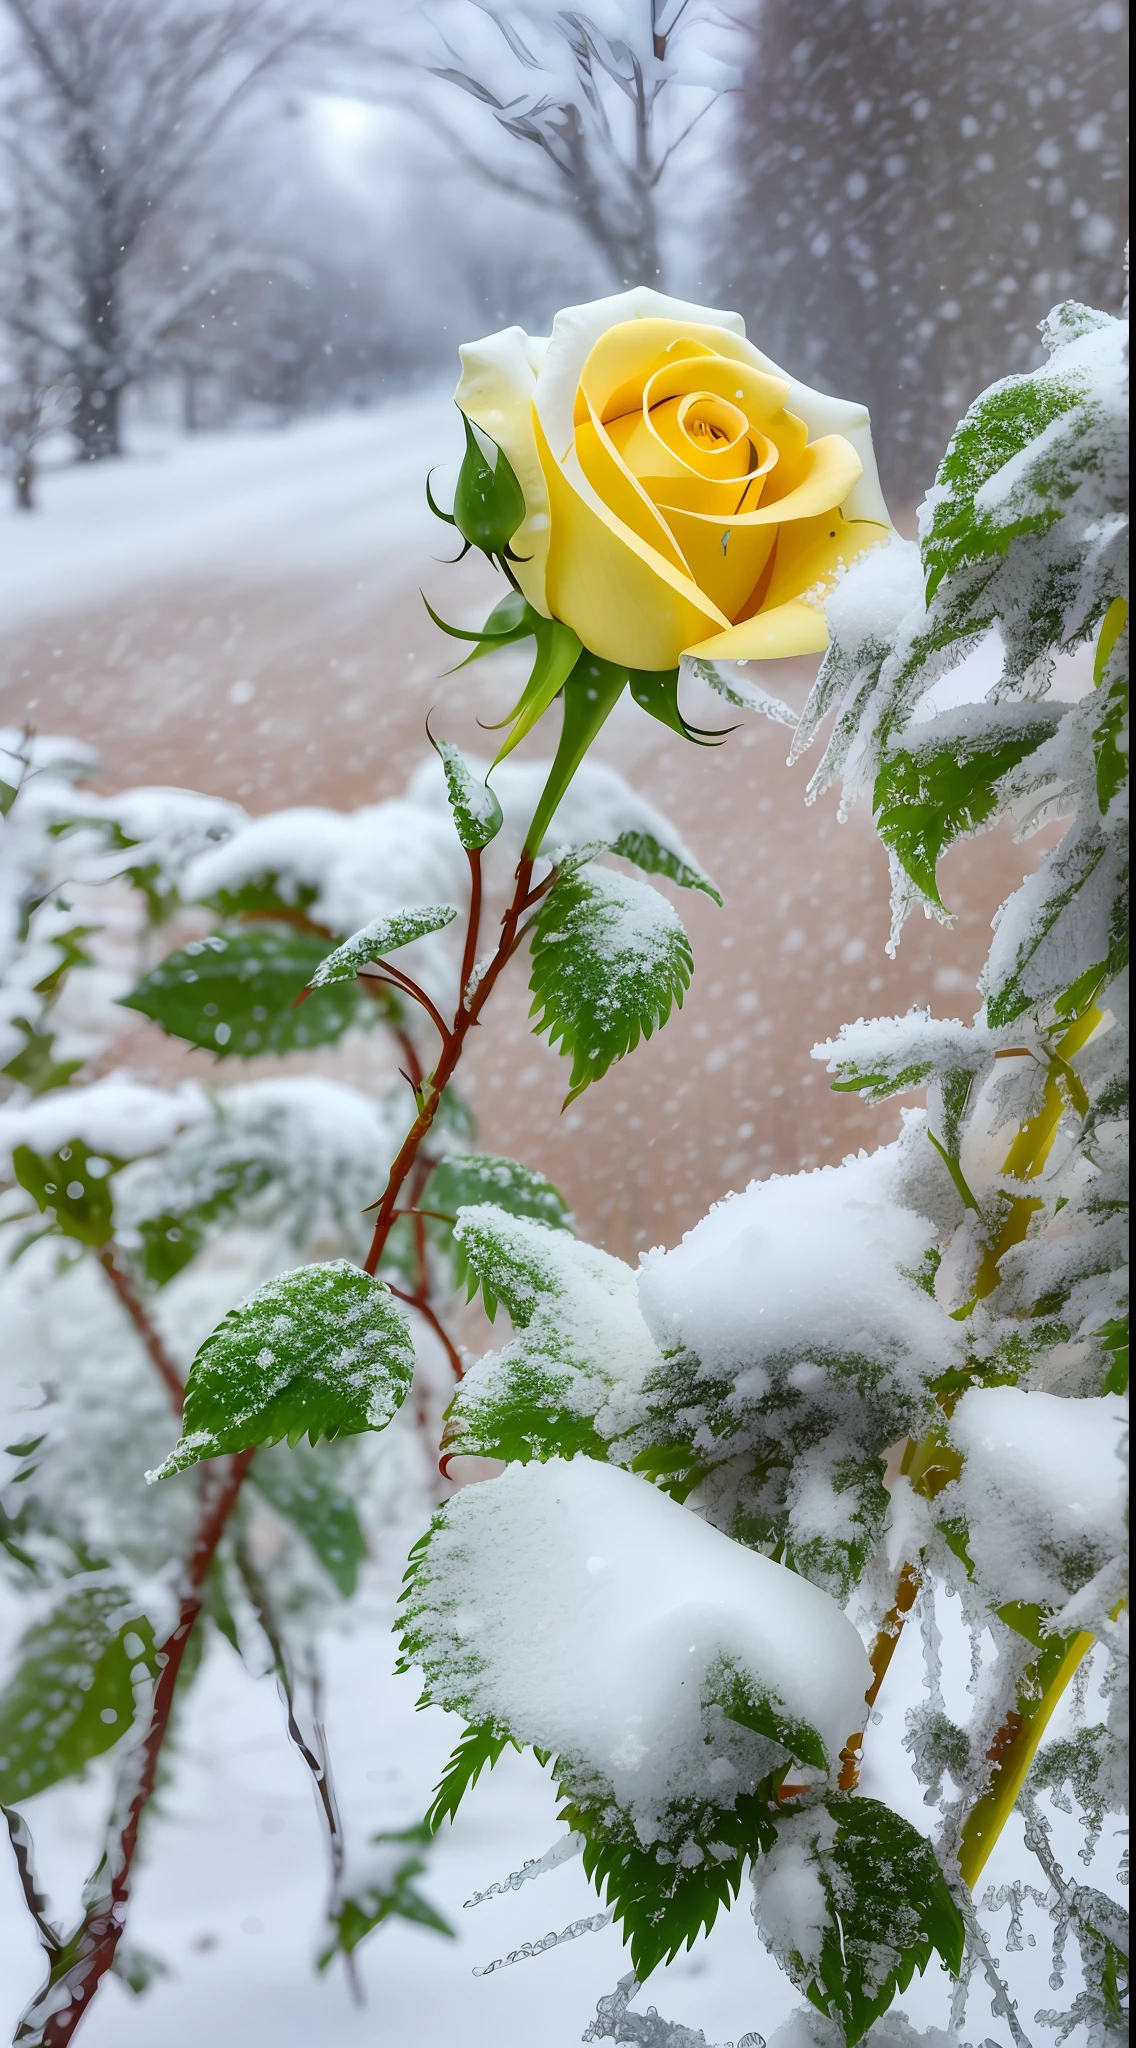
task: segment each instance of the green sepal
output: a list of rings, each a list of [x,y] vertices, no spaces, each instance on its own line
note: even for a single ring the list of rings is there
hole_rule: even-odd
[[[536,654],[531,672],[520,698],[500,725],[510,724],[510,730],[491,765],[495,768],[528,734],[567,683],[582,655],[581,642],[572,630],[557,620],[547,619],[534,612],[532,630],[536,643]]]
[[[564,709],[560,739],[554,761],[525,840],[524,857],[536,858],[560,802],[590,746],[628,684],[632,671],[583,651],[563,683]]]
[[[636,670],[628,671],[630,693],[636,703],[651,716],[685,739],[697,745],[719,746],[737,726],[724,729],[702,729],[691,726],[682,715],[678,703],[679,667],[660,672]]]

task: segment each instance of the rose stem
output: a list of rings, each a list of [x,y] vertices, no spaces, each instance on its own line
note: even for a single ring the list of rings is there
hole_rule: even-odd
[[[534,859],[523,856],[517,868],[514,895],[503,917],[499,944],[474,988],[465,975],[453,1023],[443,1041],[439,1062],[421,1090],[418,1114],[391,1167],[386,1187],[379,1203],[372,1243],[363,1269],[373,1276],[377,1271],[397,1212],[399,1194],[414,1166],[422,1144],[433,1123],[446,1087],[460,1061],[468,1033],[477,1022],[498,978],[519,943],[521,919],[541,892],[530,892]],[[469,959],[476,949],[475,915],[480,919],[480,888],[471,899],[464,958]]]

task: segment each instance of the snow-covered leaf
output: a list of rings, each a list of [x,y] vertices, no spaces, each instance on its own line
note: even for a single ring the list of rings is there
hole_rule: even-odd
[[[573,1062],[567,1104],[665,1022],[676,1002],[680,1007],[694,969],[688,937],[668,900],[648,886],[591,865],[563,875],[540,907],[532,940],[532,1011],[536,1032],[547,1031],[551,1043]]]
[[[455,919],[457,912],[451,905],[410,909],[375,919],[323,958],[312,974],[308,985],[314,992],[331,984],[353,982],[364,967],[379,960],[386,954],[445,927]]]
[[[949,846],[989,821],[999,805],[999,780],[1055,732],[1062,716],[1059,709],[1012,703],[944,715],[927,725],[910,728],[902,741],[894,741],[886,751],[876,778],[872,801],[879,835],[924,895],[941,906],[937,875],[938,860]]]
[[[876,1799],[829,1796],[824,1805],[783,1819],[773,1851],[754,1865],[754,1911],[762,1937],[786,1973],[818,2009],[840,2022],[848,2048],[853,2048],[936,1951],[952,1973],[961,1968],[965,1934],[963,1920],[929,1843],[911,1824]]]
[[[151,970],[122,1003],[153,1020],[169,1033],[222,1057],[254,1058],[336,1043],[350,1028],[366,1026],[381,1016],[381,1008],[352,978],[351,983],[319,991],[297,1008],[296,1001],[332,949],[328,941],[295,928],[267,923],[226,936],[218,935],[195,941]]]
[[[404,1400],[414,1371],[414,1352],[405,1318],[386,1287],[349,1263],[342,1260],[302,1267],[267,1283],[226,1316],[200,1347],[187,1378],[183,1437],[154,1476],[162,1478],[204,1459],[286,1439],[294,1445],[306,1434],[312,1441],[384,1428]]]
[[[206,1190],[195,1199],[165,1208],[157,1215],[139,1218],[135,1226],[138,1242],[135,1257],[149,1285],[161,1289],[195,1258],[206,1242],[211,1228],[263,1189],[271,1178],[271,1169],[265,1160],[252,1159],[217,1160]]]
[[[640,1956],[667,1954],[703,1922],[680,1905],[678,1921],[652,1920],[648,1879],[652,1863],[659,1911],[690,1882],[695,1899],[728,1897],[731,1862],[761,1844],[760,1816],[769,1810],[771,1774],[784,1773],[796,1730],[813,1753],[832,1761],[861,1722],[870,1669],[860,1638],[834,1602],[796,1574],[733,1543],[644,1482],[595,1459],[509,1465],[502,1477],[464,1490],[448,1503],[415,1553],[404,1596],[403,1655],[423,1668],[428,1700],[462,1713],[473,1727],[556,1756],[555,1775],[570,1808],[564,1816],[591,1844],[585,1855],[617,1891],[624,1882],[641,1898]],[[752,1725],[775,1718],[784,1740]]]
[[[446,739],[437,739],[430,735],[432,744],[443,765],[448,798],[461,845],[469,851],[484,849],[500,831],[503,821],[501,805],[488,784],[476,776],[458,747]]]
[[[536,1219],[514,1216],[486,1204],[461,1210],[456,1236],[472,1277],[492,1313],[502,1299],[515,1327],[510,1343],[476,1361],[459,1385],[447,1416],[442,1448],[446,1455],[483,1455],[521,1461],[583,1453],[604,1458],[609,1440],[627,1420],[629,1402],[658,1355],[638,1309],[634,1273],[620,1261]]]
[[[1128,849],[1122,838],[1107,835],[1090,819],[1068,833],[999,914],[995,937],[981,980],[988,1023],[996,1029],[1012,1023],[1032,1009],[1041,1013],[1065,992],[1084,991],[1086,1003],[1098,984],[1111,982],[1127,965],[1129,945],[1127,909]]]
[[[679,886],[699,890],[721,907],[722,897],[716,886],[702,870],[649,832],[629,830],[622,833],[609,849],[613,853],[626,859],[645,872],[661,874]]]
[[[18,1644],[16,1668],[0,1696],[0,1801],[18,1804],[60,1780],[80,1774],[89,1761],[114,1745],[132,1725],[137,1706],[147,1707],[157,1671],[152,1625],[120,1587],[100,1585],[82,1587],[67,1594],[49,1615],[32,1626]]]

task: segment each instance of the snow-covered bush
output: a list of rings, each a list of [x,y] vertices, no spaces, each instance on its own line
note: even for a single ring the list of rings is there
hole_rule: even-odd
[[[474,1150],[471,1114],[451,1086],[415,1159],[408,1214],[391,1218],[376,1282],[361,1270],[373,1235],[372,1205],[400,1145],[407,1083],[421,1097],[438,1003],[453,1008],[458,964],[448,928],[471,901],[471,861],[454,827],[503,829],[484,866],[490,888],[508,878],[549,766],[507,764],[497,783],[509,817],[446,743],[403,796],[352,814],[306,809],[250,819],[236,806],[178,789],[93,794],[89,749],[5,733],[0,871],[4,926],[0,986],[0,1309],[6,1333],[1,1544],[28,1621],[0,1699],[0,1784],[30,1909],[36,1904],[30,1836],[18,1806],[112,1750],[118,1778],[104,1865],[69,1936],[36,1908],[50,1974],[24,2019],[28,2041],[70,2030],[108,1965],[134,1981],[136,1965],[119,1946],[139,1817],[155,1784],[160,1752],[211,1632],[223,1634],[255,1675],[273,1670],[285,1689],[289,1731],[314,1780],[327,1827],[331,1878],[320,1965],[345,1955],[392,1913],[449,1932],[413,1881],[427,1866],[429,1830],[355,1846],[331,1793],[316,1711],[319,1633],[351,1619],[377,1554],[398,1558],[438,1497],[436,1437],[461,1353],[445,1325],[469,1270],[452,1225],[459,1206],[485,1199],[570,1234],[562,1198],[539,1172]],[[390,1048],[377,1063],[406,1077],[374,1094],[285,1064],[278,1076],[158,1085],[115,1063],[122,1034],[154,1026],[224,1062],[301,1053],[375,1030]],[[711,887],[668,823],[611,769],[585,766],[562,809],[561,824],[592,851],[625,838],[645,862]],[[605,869],[606,886],[621,918],[633,886]],[[305,1337],[300,1360],[283,1343],[298,1306]],[[398,947],[379,975],[357,970]],[[352,1415],[342,1407],[349,1376],[359,1396]]]
[[[878,1101],[925,1089],[894,1142],[829,1169],[751,1184],[637,1269],[579,1241],[560,1195],[534,1168],[479,1152],[454,1082],[470,1032],[527,939],[534,1024],[569,1061],[569,1100],[664,1024],[690,982],[693,955],[671,899],[610,859],[718,896],[665,818],[585,754],[622,691],[684,738],[679,669],[630,669],[512,588],[472,640],[474,656],[532,638],[535,663],[491,772],[442,739],[404,797],[351,815],[298,810],[259,820],[180,792],[92,797],[67,751],[13,746],[4,843],[6,1079],[8,1298],[37,1369],[2,1533],[33,1618],[0,1706],[0,1794],[21,1800],[114,1746],[122,1768],[106,1851],[75,1932],[64,1940],[38,1903],[23,1817],[9,1823],[49,1966],[22,2040],[63,2041],[118,1955],[135,1842],[175,1703],[210,1625],[283,1680],[291,1731],[322,1795],[332,1863],[325,1963],[393,1913],[439,1925],[416,1887],[432,1836],[510,1742],[552,1769],[569,1832],[516,1883],[579,1854],[604,1903],[559,1939],[618,1921],[633,1964],[584,2036],[681,2048],[702,2038],[630,2005],[640,1985],[752,1884],[756,1939],[809,2001],[775,2038],[779,2047],[960,2041],[978,1974],[1016,2045],[1026,2039],[978,1915],[1010,1904],[1013,1949],[1028,1900],[1078,1942],[1081,1981],[1070,2010],[1038,2013],[1061,2041],[1120,2042],[1126,1987],[1126,1918],[1108,1892],[1064,1873],[1043,1799],[1084,1810],[1087,1862],[1125,1795],[1126,1006],[1127,648],[1121,323],[1069,305],[1049,316],[1047,367],[985,392],[956,431],[925,507],[919,547],[860,514],[797,493],[793,596],[732,626],[718,652],[753,653],[775,613],[782,652],[830,642],[793,751],[834,720],[813,794],[841,775],[847,802],[867,795],[892,862],[895,943],[913,905],[946,919],[937,864],[951,843],[1010,817],[1021,834],[1066,826],[998,919],[975,1020],[861,1019],[815,1050],[841,1087]],[[425,1520],[406,1575],[402,1649],[436,1702],[468,1723],[421,1828],[383,1839],[357,1882],[297,1681],[335,1591],[347,1601],[375,1526]],[[389,1097],[306,1076],[179,1090],[75,1073],[141,1017],[220,1060],[292,1054],[374,1030],[403,1074]],[[908,1715],[907,1744],[934,1833],[860,1785],[890,1660],[913,1611],[922,1621],[929,1697]],[[543,484],[471,425],[451,520],[513,580],[511,543]],[[794,414],[781,436],[829,497],[859,490],[871,437],[843,408],[864,454],[816,442]],[[972,1636],[969,1721],[947,1712],[935,1594],[956,1596]],[[671,638],[729,700],[792,718],[673,612]],[[944,2031],[917,2036],[893,2001],[936,1956],[956,1982]],[[441,1501],[424,1458],[451,1366],[441,1459],[493,1458],[504,1470]],[[1016,1807],[1039,1873],[976,1899],[974,1887]],[[460,1289],[512,1324],[504,1343],[471,1363],[446,1327]],[[555,451],[546,600],[561,586],[575,458]],[[755,407],[783,407],[787,382],[753,368],[732,326],[723,345]],[[522,767],[506,756],[562,695],[555,761]],[[1077,698],[1050,693],[1055,656],[1093,642],[1094,682]],[[997,683],[973,695],[965,655],[994,634],[1003,652]],[[654,343],[610,302],[599,313],[632,353]],[[625,625],[615,573],[594,597],[605,633]],[[119,909],[113,946],[87,905],[100,888]],[[604,515],[633,566],[644,550],[609,504]],[[650,543],[651,575],[641,593],[682,579]],[[675,360],[695,382],[701,342]]]
[[[1038,2014],[1063,2040],[1120,2041],[1127,1962],[1122,1908],[1058,1867],[1037,1791],[1080,1799],[1094,1834],[1125,1799],[1120,1742],[1125,1683],[1127,846],[1126,329],[1114,319],[1065,305],[1047,321],[1048,365],[983,393],[956,432],[922,512],[920,545],[893,538],[851,567],[827,601],[830,646],[794,743],[795,754],[835,715],[813,796],[841,774],[847,803],[866,795],[892,862],[895,942],[913,905],[946,920],[937,864],[951,843],[1010,817],[1022,838],[1060,817],[1065,831],[998,915],[975,1020],[863,1019],[815,1050],[841,1087],[876,1102],[926,1088],[896,1142],[832,1168],[755,1183],[716,1206],[675,1248],[646,1253],[637,1270],[482,1205],[461,1212],[457,1232],[475,1280],[511,1313],[514,1336],[464,1375],[446,1420],[446,1450],[507,1460],[505,1476],[445,1504],[413,1556],[405,1600],[405,1655],[424,1669],[427,1696],[470,1722],[439,1797],[442,1812],[511,1739],[550,1761],[584,1863],[626,1933],[637,1982],[711,1923],[751,1870],[758,1938],[818,2010],[816,2039],[861,2040],[935,1951],[957,1979],[950,2038],[961,2038],[975,1968],[988,1977],[1015,2042],[1025,2038],[987,1949],[971,1893],[1016,1803],[1041,1866],[1035,1897],[1079,1943],[1083,1982],[1071,2011]],[[909,1716],[908,1748],[938,1814],[933,1841],[858,1785],[872,1709],[915,1601],[923,1608],[932,1696]],[[967,1727],[949,1721],[939,1688],[935,1588],[960,1595],[974,1640],[973,1711]],[[1082,1694],[1061,1742],[1038,1748],[1070,1681],[1096,1647],[1108,1721],[1087,1726]],[[682,2041],[686,2030],[634,2021],[627,1982],[601,2008],[590,2038]],[[1056,655],[1094,641],[1093,686],[1070,700],[1049,694]],[[962,660],[992,633],[1002,646],[997,683],[974,694]],[[740,700],[750,683],[709,673]]]

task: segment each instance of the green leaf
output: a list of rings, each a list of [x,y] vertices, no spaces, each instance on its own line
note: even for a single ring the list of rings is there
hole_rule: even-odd
[[[455,1932],[415,1887],[414,1880],[424,1875],[433,1832],[425,1822],[404,1830],[377,1834],[370,1839],[381,1853],[372,1859],[373,1871],[368,1875],[365,1871],[355,1878],[349,1891],[334,1900],[329,1916],[331,1940],[318,1959],[318,1968],[323,1971],[339,1953],[348,1955],[387,1918],[399,1917],[453,1939]]]
[[[548,1033],[550,1042],[572,1061],[571,1083],[565,1106],[664,1023],[682,999],[693,972],[693,957],[686,934],[672,906],[658,891],[610,871],[591,866],[562,875],[539,909],[532,941],[531,1015],[537,1019],[534,1030]]]
[[[448,798],[461,844],[468,851],[482,850],[497,835],[503,823],[501,806],[494,792],[474,775],[459,748],[453,742],[427,734],[443,765]]]
[[[934,731],[887,750],[875,781],[873,803],[879,835],[924,895],[942,908],[936,865],[948,846],[986,823],[999,807],[999,780],[1056,731],[1062,713],[1026,703],[985,707],[983,727],[969,730],[970,713],[962,719],[950,714],[934,723]]]
[[[921,543],[929,602],[944,579],[975,563],[1006,555],[1012,542],[1026,533],[1042,533],[1061,515],[1059,503],[1024,518],[1001,520],[996,510],[985,512],[975,509],[975,495],[1012,459],[1040,437],[1051,423],[1084,402],[1083,381],[1036,373],[1007,377],[977,398],[951,438],[930,498],[931,521]]]
[[[644,1848],[631,1820],[607,1800],[581,1796],[567,1779],[558,1788],[564,1801],[558,1817],[585,1838],[582,1858],[586,1874],[614,1909],[640,1982],[712,1928],[720,1910],[729,1908],[739,1894],[747,1859],[758,1857],[775,1840],[776,1828],[769,1801],[777,1796],[771,1780],[752,1793],[740,1795],[733,1806],[673,1809],[674,1850],[653,1842]]]
[[[525,498],[520,484],[504,451],[462,414],[466,448],[454,493],[453,521],[467,545],[478,548],[493,562],[515,559],[508,544],[525,518]],[[479,435],[495,448],[493,460],[484,453]]]
[[[250,1470],[250,1481],[280,1515],[302,1535],[343,1596],[350,1597],[355,1590],[359,1568],[367,1553],[366,1541],[354,1504],[336,1480],[330,1453],[301,1444],[289,1447],[282,1444],[260,1452]]]
[[[165,1285],[189,1264],[204,1246],[212,1226],[261,1191],[272,1179],[271,1167],[263,1160],[250,1159],[217,1163],[208,1193],[183,1207],[166,1210],[136,1224],[139,1243],[135,1257],[148,1283],[157,1289]]]
[[[644,831],[630,830],[623,833],[609,848],[610,852],[631,862],[645,872],[662,874],[679,886],[698,890],[707,895],[721,908],[723,903],[722,895],[707,875],[691,865],[670,848],[664,846],[652,835]]]
[[[315,992],[331,984],[354,982],[364,966],[379,961],[384,955],[445,927],[456,918],[458,912],[451,906],[433,906],[406,910],[375,919],[322,959],[311,976],[309,988]]]
[[[830,1794],[824,1805],[783,1819],[775,1849],[755,1871],[758,1925],[780,1964],[813,2005],[842,2025],[848,2048],[857,2043],[937,1951],[948,1969],[956,1975],[962,1963],[965,1935],[963,1920],[929,1843],[911,1824],[877,1800]],[[785,1881],[803,1885],[802,1861],[810,1868],[827,1910],[827,1924],[801,1926],[810,1941],[806,1953],[792,1944],[781,1902]],[[762,1926],[762,1898],[770,1898],[770,1926]]]
[[[13,805],[18,794],[18,786],[14,786],[0,778],[0,817],[6,818]]]
[[[830,1760],[822,1739],[815,1729],[790,1715],[782,1702],[769,1692],[759,1688],[750,1674],[724,1659],[719,1670],[712,1675],[705,1697],[707,1702],[720,1706],[726,1717],[781,1745],[803,1764],[828,1773]]]
[[[454,1820],[465,1794],[476,1784],[485,1768],[493,1768],[512,1739],[509,1735],[499,1733],[489,1724],[468,1727],[459,1740],[434,1791],[424,1824],[431,1834],[437,1833],[444,1820]]]
[[[490,1202],[512,1215],[529,1217],[569,1232],[573,1229],[571,1214],[561,1194],[542,1174],[513,1160],[475,1153],[459,1153],[446,1156],[432,1171],[418,1204],[423,1211],[437,1213],[427,1222],[432,1235],[443,1240],[453,1262],[455,1286],[467,1285],[471,1299],[478,1283],[471,1275],[463,1239],[454,1236],[452,1226],[437,1223],[440,1215],[456,1221],[459,1209]]]
[[[602,660],[584,650],[562,679],[564,702],[561,736],[550,773],[525,839],[524,851],[527,857],[536,857],[549,833],[557,809],[584,756],[627,685],[633,671]],[[498,760],[522,734],[515,730]],[[540,714],[538,710],[528,717],[526,731]],[[540,710],[553,700],[547,695]]]
[[[404,1400],[414,1372],[414,1350],[405,1318],[386,1287],[344,1260],[306,1266],[268,1282],[222,1320],[199,1349],[188,1376],[182,1439],[153,1477],[161,1479],[202,1460],[288,1439],[290,1444],[383,1429]]]
[[[44,1157],[26,1145],[16,1145],[12,1152],[13,1168],[18,1182],[34,1199],[41,1213],[53,1218],[63,1234],[95,1249],[106,1244],[114,1232],[113,1199],[109,1177],[123,1162],[93,1153],[77,1138],[57,1152]]]
[[[637,1368],[653,1348],[638,1311],[634,1271],[610,1255],[544,1223],[485,1204],[460,1210],[457,1236],[471,1274],[471,1294],[479,1284],[490,1319],[503,1299],[514,1327],[512,1338],[499,1350],[476,1361],[459,1384],[447,1415],[442,1445],[445,1456],[482,1455],[517,1462],[584,1454],[606,1460],[609,1441],[598,1433],[596,1419],[623,1373]]]
[[[0,1071],[11,1082],[27,1088],[31,1094],[38,1095],[64,1086],[83,1065],[84,1060],[57,1061],[54,1054],[55,1036],[19,1016],[11,1021],[24,1035],[25,1043]]]
[[[112,1747],[132,1724],[137,1706],[147,1709],[158,1670],[152,1628],[122,1588],[101,1586],[73,1590],[52,1613],[26,1631],[17,1648],[17,1667],[0,1696],[0,1801],[20,1803],[51,1785],[81,1773],[89,1761]]]
[[[336,1043],[351,1027],[373,1024],[380,1011],[356,982],[320,991],[296,1009],[296,1000],[333,949],[328,941],[292,927],[265,924],[227,936],[213,935],[172,954],[142,979],[123,1004],[160,1024],[169,1033],[218,1056],[252,1058]]]
[[[997,958],[997,942],[989,957],[980,986],[986,997],[986,1019],[993,1030],[1009,1025],[1033,1007],[1044,1008],[1053,981],[1052,966],[1060,967],[1062,980],[1072,971],[1076,979],[1054,1006],[1063,1015],[1078,1014],[1081,1000],[1121,973],[1129,960],[1126,846],[1106,838],[1098,827],[1070,831],[1055,850],[1046,855],[1037,874],[1024,885],[1032,896],[1031,915],[1011,961],[1005,963]]]

